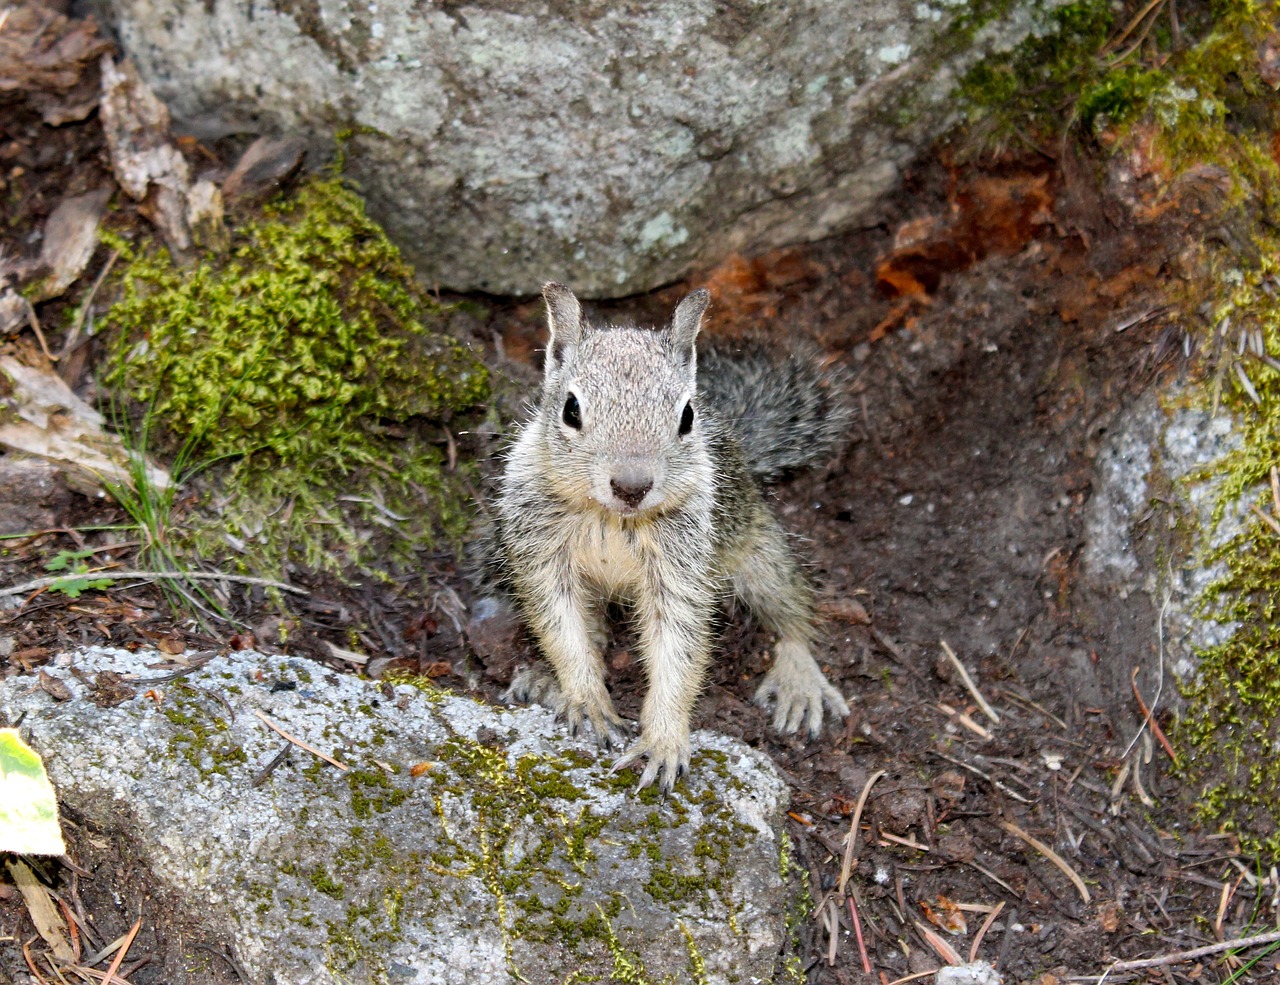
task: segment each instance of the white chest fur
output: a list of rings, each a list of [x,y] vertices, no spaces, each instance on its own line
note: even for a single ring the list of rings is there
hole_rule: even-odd
[[[641,524],[626,526],[614,517],[600,516],[580,524],[569,544],[573,566],[586,579],[599,587],[603,595],[624,598],[635,593],[646,577],[646,557],[652,561],[656,546],[650,532]]]

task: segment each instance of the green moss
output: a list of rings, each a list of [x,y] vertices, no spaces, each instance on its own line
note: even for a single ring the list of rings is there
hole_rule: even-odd
[[[988,144],[1003,145],[1016,140],[1025,129],[1034,132],[1059,125],[1061,111],[1097,85],[1099,72],[1095,56],[1109,34],[1114,16],[1108,0],[1084,0],[1039,13],[1040,23],[1032,35],[1010,51],[992,55],[975,64],[960,81],[959,94],[972,124],[981,125],[980,135]]]
[[[375,768],[366,770],[350,769],[343,774],[351,794],[351,808],[356,817],[366,821],[376,813],[386,813],[403,803],[410,796],[407,790],[394,786],[385,771]]]
[[[1257,74],[1257,46],[1272,28],[1276,14],[1275,4],[1241,0],[1179,6],[1182,32],[1179,45],[1162,24],[1150,30],[1140,25],[1120,41],[1122,23],[1108,0],[1083,0],[1041,13],[1038,30],[1011,51],[984,58],[964,75],[958,91],[971,125],[964,141],[997,148],[1027,143],[1053,147],[1072,128],[1089,138],[1109,130],[1113,139],[1138,122],[1153,124],[1156,148],[1178,170],[1178,161],[1230,160],[1234,171],[1246,165],[1252,172],[1260,162],[1252,149],[1236,146],[1243,129],[1269,136],[1266,123],[1235,112],[1242,99],[1262,96],[1266,87]],[[1126,49],[1145,32],[1142,51]]]
[[[146,411],[148,440],[157,448],[209,466],[207,508],[190,517],[178,542],[202,556],[232,555],[243,568],[277,574],[287,559],[341,574],[380,572],[445,534],[456,539],[466,526],[465,477],[447,469],[440,423],[487,397],[486,370],[461,344],[441,332],[444,311],[416,287],[411,271],[380,228],[366,216],[361,199],[338,178],[312,178],[293,198],[271,205],[261,218],[237,229],[229,256],[206,256],[181,269],[162,248],[112,241],[125,260],[120,299],[104,317],[116,340],[116,359],[108,381]]]
[[[1196,792],[1197,810],[1202,820],[1238,834],[1247,848],[1274,858],[1280,853],[1280,770],[1275,724],[1280,718],[1280,537],[1268,524],[1251,516],[1238,534],[1209,554],[1205,563],[1224,565],[1228,573],[1208,588],[1202,600],[1206,615],[1239,626],[1227,642],[1200,652],[1197,678],[1183,689],[1189,706],[1172,733],[1182,758],[1182,776]],[[1223,489],[1215,512],[1218,518],[1235,503],[1252,503],[1264,512],[1271,513],[1270,470],[1280,465],[1280,373],[1264,360],[1235,356],[1234,333],[1218,356],[1220,389],[1203,397],[1208,403],[1218,396],[1236,418],[1241,447],[1189,480],[1200,483],[1214,475]],[[1261,333],[1266,351],[1280,354],[1280,236],[1258,240],[1259,262],[1250,269],[1219,271],[1212,278],[1219,291],[1209,322]],[[1256,401],[1236,376],[1235,365],[1248,376]]]
[[[319,892],[336,900],[341,900],[345,895],[345,890],[343,884],[334,880],[330,874],[321,868],[317,867],[311,873],[308,881]]]
[[[242,746],[230,739],[228,722],[204,706],[197,698],[200,693],[189,686],[179,683],[170,692],[166,706],[162,706],[162,713],[175,727],[175,732],[169,743],[169,755],[183,759],[203,776],[217,775],[228,776],[232,768],[246,764],[248,758]]]

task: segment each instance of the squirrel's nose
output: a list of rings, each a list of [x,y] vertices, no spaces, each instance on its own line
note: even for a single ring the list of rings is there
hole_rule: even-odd
[[[653,481],[650,477],[624,475],[610,478],[610,487],[612,492],[617,498],[628,506],[635,509],[653,487]]]

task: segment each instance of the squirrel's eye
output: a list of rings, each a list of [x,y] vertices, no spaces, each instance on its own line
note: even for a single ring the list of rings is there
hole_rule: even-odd
[[[691,402],[687,402],[682,413],[678,431],[679,435],[684,436],[690,433],[694,422],[694,412]]]
[[[562,419],[566,425],[576,430],[580,430],[582,426],[581,413],[579,403],[575,395],[570,393],[565,403],[562,414]]]

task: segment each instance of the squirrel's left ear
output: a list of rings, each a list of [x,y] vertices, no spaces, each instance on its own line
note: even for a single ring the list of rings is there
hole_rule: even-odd
[[[566,286],[553,282],[543,285],[542,293],[547,309],[549,337],[548,355],[552,363],[558,365],[563,363],[566,351],[580,343],[583,332],[583,324],[581,307],[576,297]]]
[[[672,317],[671,328],[672,340],[678,353],[685,357],[688,362],[693,363],[695,341],[701,326],[703,318],[710,301],[710,292],[703,287],[690,293],[678,304]]]

